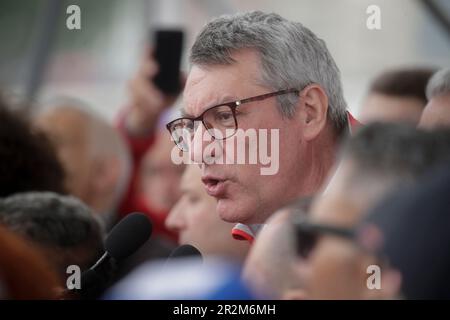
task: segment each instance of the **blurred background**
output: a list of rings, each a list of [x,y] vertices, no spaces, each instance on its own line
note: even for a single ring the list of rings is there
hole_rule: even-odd
[[[82,0],[63,1],[53,0],[33,0],[29,1],[1,0],[0,8],[0,85],[9,95],[20,97],[24,95],[33,101],[61,94],[75,96],[84,100],[108,119],[113,119],[127,98],[126,82],[136,69],[145,46],[151,45],[151,30],[156,27],[171,26],[183,27],[186,31],[185,47],[182,68],[187,71],[187,52],[200,28],[214,16],[255,9],[278,13],[287,18],[303,23],[326,42],[341,71],[345,94],[350,110],[358,116],[358,107],[365,93],[369,80],[382,70],[390,67],[411,66],[450,67],[450,36],[449,32],[450,1],[388,0],[280,0],[276,1],[262,0],[135,0],[131,1],[103,0],[94,1]],[[68,30],[66,26],[67,6],[75,4],[81,8],[81,30]],[[369,5],[377,5],[381,10],[381,30],[367,30],[366,23],[368,16],[366,10]]]

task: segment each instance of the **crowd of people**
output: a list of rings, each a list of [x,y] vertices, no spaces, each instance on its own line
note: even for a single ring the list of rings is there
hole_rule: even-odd
[[[0,99],[0,299],[385,299],[450,299],[447,271],[450,267],[450,252],[446,247],[450,224],[450,203],[447,197],[450,190],[450,68],[401,68],[384,71],[371,83],[357,119],[350,113],[345,102],[340,72],[324,41],[300,23],[287,20],[277,14],[255,11],[215,18],[201,30],[189,52],[190,70],[183,82],[182,108],[177,119],[171,109],[179,95],[166,95],[152,81],[159,68],[150,52],[146,52],[141,65],[129,83],[129,100],[112,124],[77,97],[60,97],[40,103],[32,114],[25,114],[4,97]],[[107,236],[116,224],[133,212],[144,213],[152,223],[152,237],[123,261],[109,261],[105,271],[109,279],[92,293],[87,288],[68,286],[68,266],[78,266],[83,273],[96,264],[107,249]],[[275,174],[260,174],[265,163],[236,163],[237,154],[231,152],[240,130],[270,130],[270,145],[277,144],[278,170]],[[175,257],[176,247],[193,246],[199,254],[185,254]],[[173,154],[186,156],[192,162],[183,164],[174,163]],[[243,148],[249,158],[253,149],[250,135]]]

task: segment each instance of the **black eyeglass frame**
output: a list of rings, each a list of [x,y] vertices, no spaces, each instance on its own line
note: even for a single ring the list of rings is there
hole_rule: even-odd
[[[380,265],[389,266],[389,260],[382,251],[378,250],[374,251],[362,245],[359,240],[360,236],[360,232],[363,232],[365,224],[359,225],[355,228],[349,228],[318,223],[313,222],[308,220],[307,217],[303,214],[298,216],[293,222],[296,238],[297,239],[296,244],[297,254],[302,258],[306,260],[318,241],[320,235],[327,235],[334,236],[351,241],[355,245],[364,252],[374,255],[378,260]],[[305,239],[305,235],[310,237],[311,243],[303,247],[300,242],[302,237]]]
[[[357,239],[357,235],[354,229],[353,229],[325,224],[321,224],[312,222],[302,215],[293,221],[294,228],[297,241],[296,242],[297,254],[304,259],[308,258],[309,254],[314,248],[320,235],[328,235],[335,236],[349,240],[358,245]],[[301,242],[306,242],[308,241],[310,242],[306,244]]]

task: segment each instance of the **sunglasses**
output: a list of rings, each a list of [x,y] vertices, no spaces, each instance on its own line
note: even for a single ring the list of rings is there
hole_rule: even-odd
[[[316,223],[311,222],[307,220],[305,216],[298,216],[298,218],[294,221],[294,225],[296,237],[297,254],[304,259],[308,258],[316,245],[321,236],[326,235],[336,236],[342,238],[347,239],[351,241],[356,243],[356,234],[353,229],[329,225]]]

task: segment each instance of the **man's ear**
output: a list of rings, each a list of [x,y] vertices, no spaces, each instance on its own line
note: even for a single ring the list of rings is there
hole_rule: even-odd
[[[302,128],[302,136],[305,141],[310,141],[316,138],[325,127],[327,122],[328,102],[328,98],[323,88],[317,84],[311,84],[304,88],[300,93],[299,101],[300,107],[296,110],[300,110],[298,115]]]

